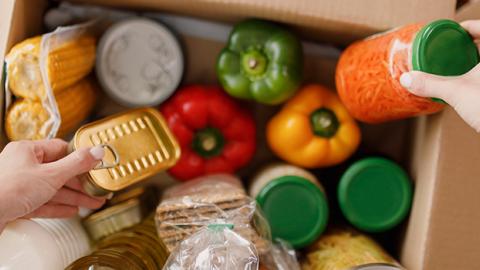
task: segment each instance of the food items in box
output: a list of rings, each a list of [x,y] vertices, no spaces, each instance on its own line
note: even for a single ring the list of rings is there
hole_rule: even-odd
[[[180,148],[160,113],[152,108],[144,108],[127,111],[86,125],[78,130],[69,145],[69,152],[83,147],[104,146],[107,150],[102,165],[81,176],[81,181],[86,192],[92,195],[101,196],[123,189],[161,171],[168,169],[176,163],[180,156]]]
[[[338,92],[344,104],[355,118],[368,123],[377,123],[437,112],[442,109],[444,105],[431,99],[415,96],[401,86],[399,79],[404,72],[418,70],[438,75],[451,76],[461,75],[467,72],[479,62],[477,47],[470,36],[458,23],[448,20],[440,20],[425,24],[412,24],[382,34],[376,35],[353,44],[344,51],[337,66],[336,75],[336,83]]]
[[[344,270],[348,269],[357,270],[399,270],[404,269],[373,240],[367,236],[348,229],[342,229],[338,228],[331,230],[310,247],[302,264],[302,270]]]
[[[229,175],[221,175],[205,176],[172,188],[172,190],[167,190],[156,212],[156,218],[158,234],[170,252],[176,249],[183,240],[195,234],[211,224],[232,224],[234,233],[254,244],[259,255],[266,254],[270,248],[270,232],[268,224],[256,210],[256,204],[254,200],[248,197],[239,180]]]
[[[338,186],[338,198],[340,207],[346,219],[359,229],[370,232],[381,232],[392,228],[400,223],[407,215],[410,209],[412,198],[412,189],[410,179],[404,170],[394,162],[384,158],[374,157],[358,160],[348,168],[342,176]]]
[[[235,97],[245,99],[252,99],[263,104],[280,104],[292,96],[301,84],[303,69],[303,55],[301,43],[292,33],[278,25],[270,22],[258,20],[247,20],[236,25],[230,34],[229,40],[227,45],[220,54],[217,63],[217,72],[218,78],[226,92]]]
[[[180,143],[182,154],[177,164],[168,171],[179,180],[186,180],[211,173],[232,173],[247,164],[253,157],[256,144],[255,139],[256,129],[252,115],[242,108],[219,88],[199,85],[191,85],[178,90],[172,98],[162,105],[160,109],[172,131]]]
[[[95,57],[96,39],[92,36],[86,35],[82,35],[63,44],[49,52],[46,58],[46,74],[54,94],[56,94],[65,89],[71,86],[86,76],[93,68],[95,61]],[[19,97],[37,100],[44,98],[46,94],[41,69],[41,48],[42,36],[37,36],[26,40],[14,46],[4,60],[7,62],[8,89],[15,95]]]
[[[133,198],[113,206],[108,207],[90,215],[83,220],[83,223],[92,240],[97,241],[107,236],[133,226],[141,222],[142,220],[142,213],[139,198]]]
[[[95,83],[89,79],[84,79],[63,90],[55,95],[56,102],[60,113],[61,121],[57,136],[62,137],[73,131],[84,120],[88,117],[94,107],[96,101],[97,91]],[[14,102],[8,110],[5,119],[5,129],[8,138],[13,141],[27,139],[32,140],[46,138],[48,130],[44,129],[46,122],[50,120],[47,110],[40,101],[28,99],[19,99]]]
[[[127,106],[133,107],[158,105],[165,100],[175,91],[181,80],[184,68],[183,55],[180,45],[174,35],[166,26],[152,20],[135,18],[119,22],[110,27],[99,41],[96,71],[99,81],[107,93],[115,100]]]
[[[256,199],[270,225],[273,239],[279,238],[285,240],[295,248],[302,248],[311,244],[318,238],[327,226],[329,212],[327,199],[321,185],[315,176],[309,172],[293,165],[283,164],[272,164],[261,170],[252,180],[249,191],[249,195]]]
[[[344,161],[354,153],[359,145],[361,136],[360,131],[355,121],[351,116],[335,94],[321,85],[312,84],[304,87],[291,99],[284,105],[280,112],[273,116],[267,124],[266,136],[268,144],[274,153],[284,160],[295,165],[308,168],[326,167],[338,164]]]
[[[27,269],[46,270],[62,270],[72,262],[90,251],[90,247],[89,240],[78,219],[73,218],[71,219],[19,219],[8,224],[0,235],[0,256],[1,268],[7,270]]]
[[[162,269],[168,256],[168,252],[163,244],[158,237],[155,230],[155,224],[152,214],[141,223],[129,229],[117,233],[105,238],[98,243],[95,251],[91,254],[77,260],[67,267],[66,270],[108,269],[150,270],[155,270]]]

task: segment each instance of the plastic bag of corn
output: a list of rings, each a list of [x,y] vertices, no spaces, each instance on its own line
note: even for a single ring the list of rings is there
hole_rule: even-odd
[[[92,22],[77,25],[57,28],[55,31],[25,40],[14,46],[5,58],[7,76],[5,82],[6,96],[14,95],[17,99],[12,105],[6,104],[11,112],[15,106],[19,108],[19,102],[23,103],[25,108],[31,107],[36,110],[43,111],[29,121],[24,121],[28,113],[20,114],[15,118],[10,115],[9,122],[5,121],[5,130],[11,129],[8,137],[13,140],[28,139],[39,139],[55,137],[61,127],[75,126],[75,123],[60,123],[72,120],[68,117],[64,119],[56,99],[65,91],[72,90],[76,84],[90,73],[94,66],[95,61],[96,39],[91,33]],[[94,99],[85,99],[92,102],[84,106],[89,107],[93,106]],[[86,117],[82,112],[77,114],[82,117],[81,121]],[[77,87],[78,92],[87,87]],[[77,106],[78,110],[85,111],[85,109]],[[17,127],[12,130],[12,126]]]

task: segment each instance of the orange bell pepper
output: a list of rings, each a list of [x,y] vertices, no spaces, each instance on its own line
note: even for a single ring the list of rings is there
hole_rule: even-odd
[[[320,85],[309,85],[304,87],[291,99],[285,104],[281,111],[272,117],[267,126],[266,137],[272,151],[282,159],[298,166],[309,168],[325,167],[335,165],[344,161],[355,152],[360,142],[361,135],[360,130],[355,121],[349,114],[335,93]]]

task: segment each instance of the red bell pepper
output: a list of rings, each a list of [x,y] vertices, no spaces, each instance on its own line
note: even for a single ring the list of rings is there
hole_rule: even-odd
[[[196,85],[185,87],[177,91],[174,96],[161,106],[160,110],[166,119],[169,126],[176,137],[181,147],[181,156],[177,164],[169,170],[170,174],[180,180],[188,180],[203,175],[214,173],[232,173],[249,162],[253,156],[256,148],[255,141],[256,128],[252,115],[242,108],[231,98],[224,93],[220,88]]]

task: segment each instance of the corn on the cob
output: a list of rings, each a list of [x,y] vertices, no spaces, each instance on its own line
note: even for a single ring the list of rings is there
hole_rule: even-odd
[[[21,99],[15,102],[8,110],[5,120],[5,128],[7,136],[12,141],[17,140],[28,139],[33,140],[46,138],[51,127],[47,126],[50,116],[39,100]],[[89,79],[84,79],[61,92],[55,96],[61,118],[61,124],[56,137],[62,137],[73,131],[89,114],[93,108],[96,100],[96,84]]]
[[[47,72],[51,87],[54,93],[58,93],[72,85],[87,75],[92,70],[95,60],[95,38],[88,36],[81,36],[68,42],[49,52],[46,63],[47,67]],[[40,47],[42,36],[32,38],[28,39],[14,46],[6,57],[8,63],[7,72],[9,83],[9,89],[17,96],[32,99],[42,99],[45,95],[45,91],[39,65]]]
[[[63,137],[74,130],[88,117],[95,105],[97,96],[97,87],[95,82],[89,79],[84,79],[56,95],[56,100],[59,110],[61,118],[61,124],[56,137]]]
[[[49,79],[54,93],[56,93],[72,85],[90,73],[93,68],[95,63],[96,49],[95,38],[90,36],[83,36],[66,43],[62,46],[50,52],[47,63]]]
[[[5,129],[7,137],[12,141],[26,139],[36,140],[39,139],[46,138],[50,128],[46,128],[45,124],[49,119],[50,117],[40,101],[35,101],[27,99],[23,99],[15,102],[8,111],[5,120]]]

